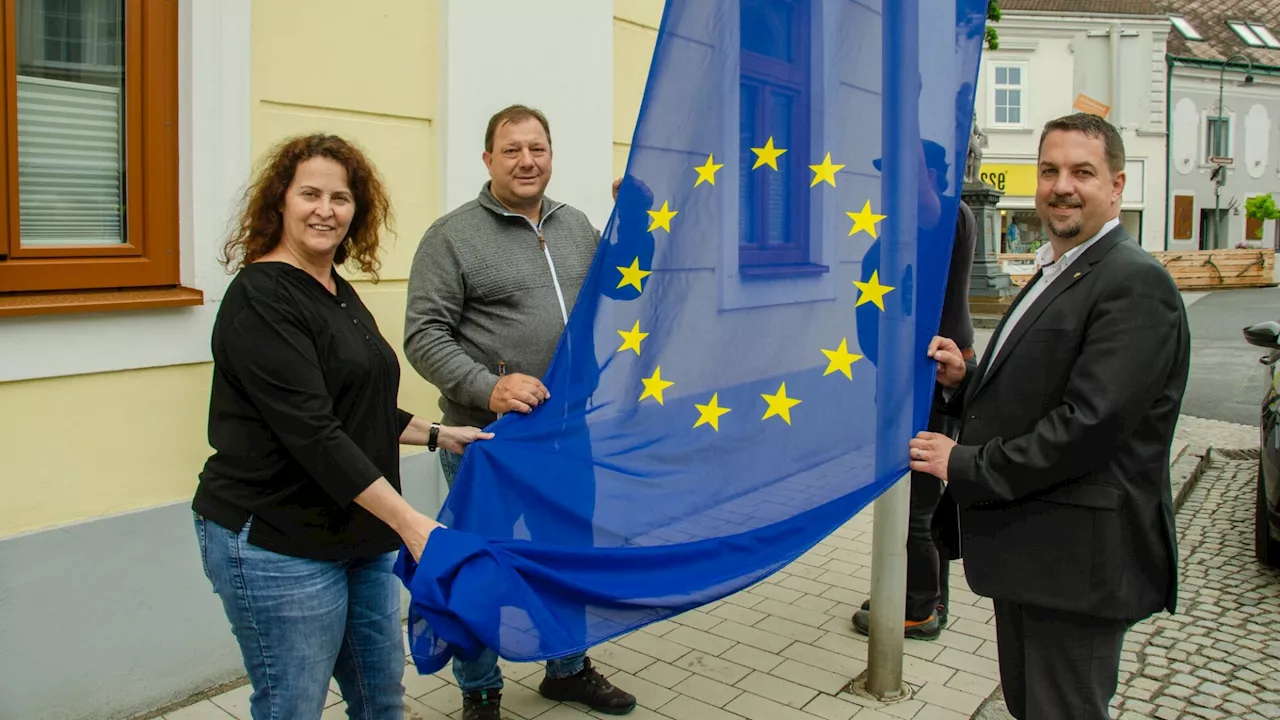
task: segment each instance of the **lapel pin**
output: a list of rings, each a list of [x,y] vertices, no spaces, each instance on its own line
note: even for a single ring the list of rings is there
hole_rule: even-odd
[[[1073,279],[1081,277],[1082,273],[1081,272],[1077,272],[1073,275]]]

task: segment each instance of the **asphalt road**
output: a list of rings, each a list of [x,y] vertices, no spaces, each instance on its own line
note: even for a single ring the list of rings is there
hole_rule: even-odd
[[[1258,361],[1264,351],[1247,344],[1243,339],[1242,330],[1246,325],[1267,320],[1280,320],[1280,288],[1261,288],[1211,292],[1204,295],[1187,297],[1192,347],[1191,371],[1182,408],[1182,414],[1255,426],[1259,423],[1259,407],[1267,382],[1264,370]]]
[[[1246,344],[1241,331],[1245,326],[1265,320],[1280,320],[1280,287],[1186,294],[1192,343],[1192,361],[1188,385],[1182,408],[1182,414],[1208,419],[1258,426],[1259,406],[1268,380],[1258,360],[1264,351]],[[990,341],[993,330],[975,329],[975,350],[982,353]]]

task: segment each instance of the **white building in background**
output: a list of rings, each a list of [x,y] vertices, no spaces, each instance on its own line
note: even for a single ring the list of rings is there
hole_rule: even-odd
[[[1169,250],[1223,249],[1240,247],[1273,248],[1280,246],[1277,223],[1248,218],[1245,204],[1255,197],[1269,194],[1280,198],[1280,3],[1249,0],[1160,0],[1163,9],[1169,13],[1175,28],[1169,39],[1170,117]]]
[[[1121,221],[1130,234],[1148,251],[1165,250],[1167,150],[1166,127],[1167,93],[1165,47],[1171,28],[1169,19],[1152,0],[1002,0],[1003,19],[997,24],[999,48],[984,52],[975,104],[978,125],[988,136],[982,166],[983,179],[1005,193],[999,205],[1002,217],[1001,253],[1029,253],[1046,239],[1034,206],[1037,152],[1041,129],[1049,120],[1081,110],[1102,115],[1120,129],[1125,145],[1127,183],[1123,198]]]

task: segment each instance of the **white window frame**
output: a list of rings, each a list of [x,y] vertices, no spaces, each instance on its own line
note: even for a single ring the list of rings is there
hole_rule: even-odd
[[[1247,23],[1240,21],[1227,21],[1228,25],[1246,45],[1257,48],[1261,48],[1266,46],[1262,39],[1256,35]]]
[[[1203,36],[1190,23],[1185,17],[1179,16],[1170,16],[1170,20],[1172,24],[1185,39],[1189,41],[1203,41]]]
[[[1261,24],[1249,23],[1248,26],[1259,38],[1267,48],[1274,49],[1280,49],[1280,39],[1267,27]]]
[[[1210,167],[1214,165],[1208,161],[1212,155],[1208,137],[1209,122],[1211,118],[1226,117],[1228,130],[1227,154],[1222,157],[1236,158],[1235,150],[1237,137],[1235,112],[1229,110],[1224,113],[1217,109],[1207,109],[1201,111],[1199,129],[1200,163],[1202,167]]]
[[[1027,117],[1029,108],[1028,79],[1029,63],[1025,60],[1000,60],[991,60],[989,72],[989,90],[987,94],[988,127],[999,128],[1027,128]],[[1019,122],[998,122],[996,116],[996,103],[997,91],[1002,89],[1007,90],[1017,89],[1020,94]],[[1018,69],[1021,82],[1017,85],[1006,84],[1002,85],[996,85],[997,69]]]

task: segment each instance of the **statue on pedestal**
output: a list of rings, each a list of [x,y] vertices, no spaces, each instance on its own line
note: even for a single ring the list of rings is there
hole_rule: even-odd
[[[981,183],[980,172],[982,160],[982,150],[987,147],[987,136],[980,130],[975,111],[971,125],[970,139],[964,176],[965,183]]]

